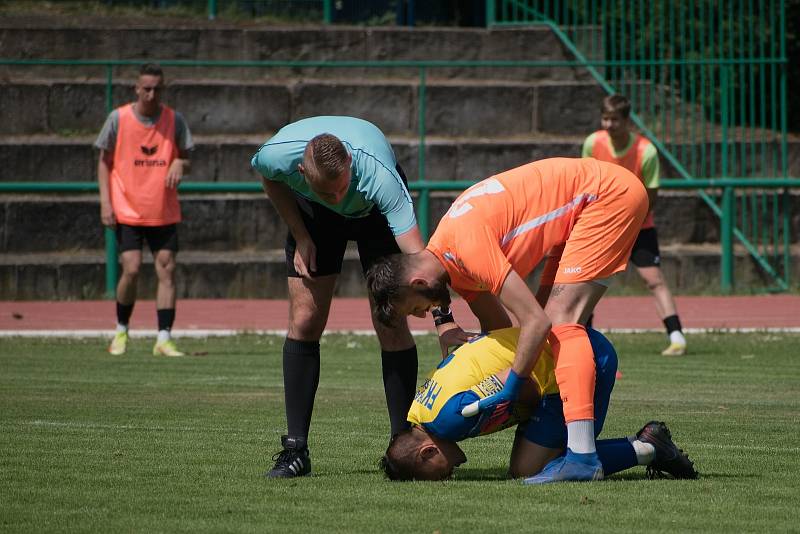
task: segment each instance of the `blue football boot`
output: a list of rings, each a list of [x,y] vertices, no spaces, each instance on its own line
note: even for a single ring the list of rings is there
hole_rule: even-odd
[[[567,448],[566,455],[555,459],[546,465],[544,469],[538,474],[523,480],[523,484],[529,485],[568,481],[583,481],[602,480],[604,476],[602,465],[596,452],[582,454],[573,452]]]

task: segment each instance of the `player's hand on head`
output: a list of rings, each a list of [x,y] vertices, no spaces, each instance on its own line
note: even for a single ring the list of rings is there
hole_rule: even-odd
[[[440,345],[444,348],[456,347],[468,342],[481,334],[478,333],[465,331],[461,327],[454,323],[449,323],[451,324],[442,326],[436,329],[440,331],[439,336]],[[445,330],[442,331],[446,326],[451,326]],[[443,354],[444,357],[447,354]]]

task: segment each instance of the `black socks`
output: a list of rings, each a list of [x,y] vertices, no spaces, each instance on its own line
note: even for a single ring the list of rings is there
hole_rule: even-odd
[[[416,391],[416,382],[418,366],[418,358],[416,346],[412,346],[411,348],[399,351],[382,351],[381,355],[384,386],[391,427],[392,436],[408,427],[407,415]]]
[[[288,436],[307,439],[315,396],[319,382],[320,368],[320,347],[319,342],[308,342],[291,339],[287,337],[283,349],[283,366],[284,388]]]

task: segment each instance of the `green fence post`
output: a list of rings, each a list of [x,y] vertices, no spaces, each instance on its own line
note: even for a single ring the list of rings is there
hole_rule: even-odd
[[[789,188],[784,188],[782,195],[782,219],[783,225],[782,229],[783,237],[783,277],[786,287],[789,288],[791,279],[791,249],[790,232],[791,202]]]
[[[425,67],[420,67],[419,72],[418,107],[418,131],[419,135],[418,158],[418,174],[417,179],[421,181],[425,181],[425,137],[426,125],[425,121],[426,109],[426,71]]]
[[[495,6],[495,0],[486,0],[486,23],[488,28],[494,25],[496,21]]]
[[[332,24],[332,11],[333,13],[332,4],[332,0],[323,0],[323,24]]]
[[[430,190],[429,185],[425,182],[418,183],[419,189],[419,194],[417,208],[417,216],[419,228],[423,243],[427,243],[430,233]]]
[[[723,190],[721,222],[721,246],[722,250],[721,261],[721,291],[726,294],[732,293],[733,288],[733,268],[734,264],[733,243],[733,229],[735,216],[734,209],[734,187],[727,186]]]
[[[115,232],[111,228],[106,227],[104,232],[106,261],[105,272],[105,292],[106,298],[111,299],[116,297],[116,286],[118,278],[117,246]]]
[[[721,138],[721,178],[728,178],[728,159],[729,155],[728,146],[729,104],[729,66],[726,64],[720,66],[720,106]]]
[[[216,0],[208,0],[208,19],[213,21],[216,17],[217,11],[217,4]]]
[[[104,234],[106,262],[105,275],[105,294],[107,298],[115,298],[117,281],[118,281],[118,264],[117,257],[118,253],[115,232],[109,228],[105,228]],[[113,64],[108,64],[106,70],[106,110],[109,114],[113,109]]]

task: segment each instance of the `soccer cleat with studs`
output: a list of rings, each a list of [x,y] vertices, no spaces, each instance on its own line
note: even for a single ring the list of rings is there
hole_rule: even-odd
[[[687,454],[672,441],[671,433],[664,422],[650,421],[636,434],[637,439],[643,442],[651,444],[655,449],[655,458],[646,468],[647,476],[651,479],[659,478],[696,479],[699,475]]]
[[[128,332],[117,332],[111,342],[108,348],[108,352],[113,355],[123,355],[127,352],[128,336]]]
[[[311,464],[309,452],[306,443],[306,439],[287,436],[282,436],[281,439],[283,450],[275,454],[272,459],[275,461],[275,466],[264,475],[268,478],[291,478],[309,475],[311,471]]]
[[[155,356],[178,357],[182,357],[186,354],[178,350],[173,340],[167,340],[160,342],[156,342],[153,349],[153,355]]]

